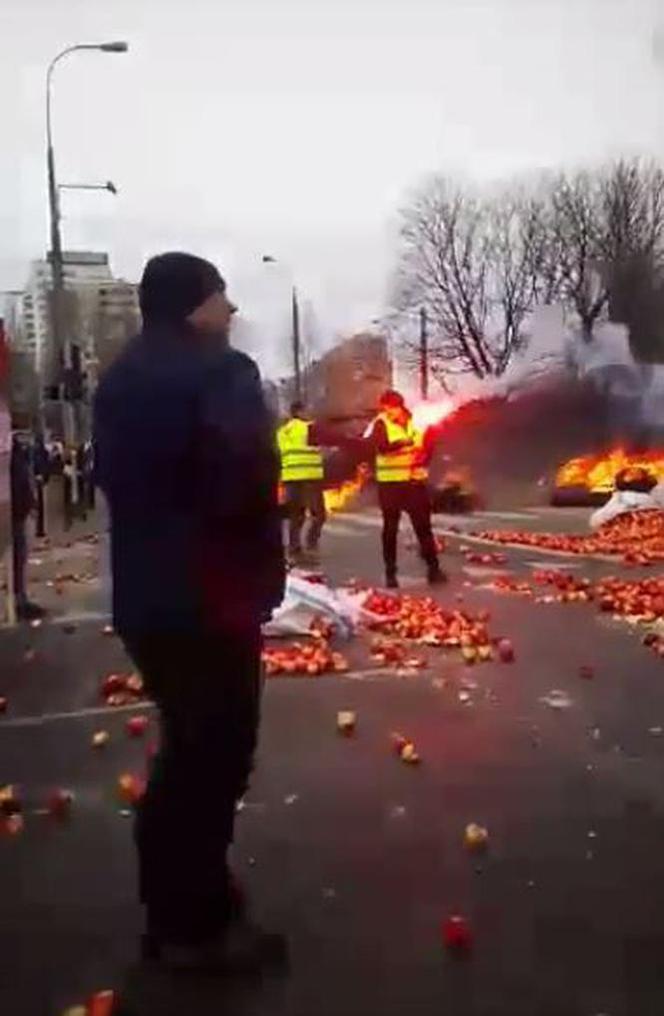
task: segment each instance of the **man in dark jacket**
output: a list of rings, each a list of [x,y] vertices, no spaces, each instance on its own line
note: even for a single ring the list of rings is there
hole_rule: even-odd
[[[35,621],[44,617],[46,613],[45,609],[30,600],[27,591],[26,572],[28,553],[27,521],[36,506],[35,483],[33,456],[27,431],[15,430],[12,436],[10,467],[14,600],[17,619],[27,621]],[[14,419],[14,423],[20,426],[21,421]]]
[[[100,381],[95,404],[96,475],[110,507],[114,622],[161,713],[162,741],[136,820],[140,892],[147,911],[146,951],[176,965],[225,970],[235,962],[260,964],[275,941],[242,921],[243,901],[228,869],[226,854],[233,835],[234,811],[247,786],[257,734],[260,685],[260,624],[283,597],[284,569],[277,500],[278,463],[273,432],[254,361],[228,346],[228,330],[234,310],[216,267],[188,254],[172,253],[153,258],[147,265],[139,288],[143,327]]]

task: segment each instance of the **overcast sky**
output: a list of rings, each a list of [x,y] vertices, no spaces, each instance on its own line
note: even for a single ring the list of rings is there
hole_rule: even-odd
[[[73,54],[56,71],[54,121],[58,177],[63,182],[114,180],[120,195],[68,193],[63,198],[64,246],[109,249],[115,271],[136,280],[145,257],[164,248],[190,249],[216,259],[249,318],[276,335],[275,308],[287,306],[290,271],[313,304],[324,333],[360,326],[382,311],[393,252],[394,214],[405,192],[433,169],[486,179],[537,168],[589,162],[617,154],[664,154],[664,68],[653,61],[652,34],[664,11],[662,0],[37,0],[0,0],[0,123],[0,288],[22,285],[29,258],[44,255],[47,231],[44,155],[44,71],[51,56],[73,42],[127,39],[131,48],[127,55]],[[259,265],[265,252],[282,259],[280,267]]]

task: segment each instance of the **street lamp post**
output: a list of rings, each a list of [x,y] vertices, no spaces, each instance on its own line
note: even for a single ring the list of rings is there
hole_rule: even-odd
[[[294,381],[294,396],[296,401],[300,401],[302,397],[301,347],[300,316],[297,287],[293,284],[291,288],[291,323],[292,357]],[[262,260],[264,264],[277,264],[277,259],[269,255],[263,255]]]
[[[102,43],[72,45],[61,51],[50,63],[46,77],[46,112],[47,164],[51,251],[50,256],[52,276],[52,297],[51,318],[53,343],[58,363],[58,379],[61,385],[60,396],[63,401],[63,437],[66,446],[73,451],[76,441],[75,387],[73,383],[74,361],[71,339],[67,334],[64,319],[64,279],[58,187],[56,177],[52,130],[51,104],[53,72],[59,61],[69,54],[81,50],[94,50],[109,53],[122,53],[128,51],[128,44],[122,40]],[[74,477],[73,496],[75,501],[76,486]],[[105,189],[111,189],[107,184]]]

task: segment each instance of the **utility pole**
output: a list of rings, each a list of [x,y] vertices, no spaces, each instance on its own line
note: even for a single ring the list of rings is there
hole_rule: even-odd
[[[429,361],[427,318],[426,308],[423,306],[420,310],[420,332],[419,355],[420,381],[420,395],[423,400],[428,400]]]
[[[78,438],[78,412],[81,386],[80,351],[75,349],[68,332],[68,323],[65,319],[65,295],[63,260],[60,226],[59,192],[56,177],[51,112],[53,71],[62,59],[72,53],[84,50],[112,53],[126,53],[129,45],[123,41],[111,41],[100,43],[87,43],[71,45],[59,52],[48,66],[46,77],[46,128],[48,191],[50,222],[50,258],[52,278],[52,305],[51,309],[52,343],[55,354],[55,364],[48,364],[54,367],[59,384],[63,413],[63,437],[66,453],[75,457]],[[75,463],[72,470],[71,503],[78,503],[77,477]],[[111,190],[107,182],[106,189]]]
[[[299,308],[297,290],[293,285],[292,292],[292,346],[294,378],[295,396],[295,400],[299,401],[302,397],[301,356],[300,324],[299,315]]]

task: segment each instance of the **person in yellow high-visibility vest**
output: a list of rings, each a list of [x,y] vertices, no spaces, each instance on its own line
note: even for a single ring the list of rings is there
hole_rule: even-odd
[[[288,550],[290,558],[295,561],[303,555],[302,533],[307,514],[310,519],[305,541],[305,548],[309,555],[316,556],[326,516],[323,494],[324,465],[321,447],[315,443],[315,423],[307,419],[303,402],[294,402],[291,406],[289,418],[277,429],[277,440],[281,463],[281,479],[285,492],[285,507],[289,523]]]
[[[419,544],[420,554],[427,567],[427,577],[430,584],[445,582],[446,577],[440,566],[431,525],[431,503],[427,484],[428,474],[427,462],[431,450],[425,446],[424,435],[413,425],[412,416],[401,394],[393,390],[386,390],[379,400],[379,412],[370,427],[368,435],[375,455],[375,475],[383,521],[382,544],[387,588],[398,588],[397,571],[397,538],[401,513],[405,511],[409,516]]]

